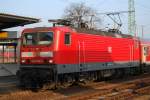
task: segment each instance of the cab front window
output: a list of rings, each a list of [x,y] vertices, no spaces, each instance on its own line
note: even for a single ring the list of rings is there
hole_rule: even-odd
[[[39,39],[38,43],[39,45],[46,44],[51,44],[53,40],[53,34],[54,33],[50,32],[45,33],[47,32],[43,33],[40,33],[39,35]]]
[[[23,45],[47,45],[52,43],[53,41],[53,32],[39,32],[35,33],[24,33],[23,38]]]

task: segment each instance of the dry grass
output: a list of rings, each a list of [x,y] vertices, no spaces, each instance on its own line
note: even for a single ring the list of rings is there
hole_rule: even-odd
[[[150,93],[149,95],[145,95],[141,96],[138,97],[133,99],[134,100],[150,100]]]
[[[49,91],[43,92],[44,91],[40,92],[36,92],[28,91],[23,91],[24,92],[9,93],[11,94],[4,95],[0,97],[0,100],[53,100],[56,99],[54,100],[59,99],[65,96],[62,95],[57,93],[51,92],[53,91]]]

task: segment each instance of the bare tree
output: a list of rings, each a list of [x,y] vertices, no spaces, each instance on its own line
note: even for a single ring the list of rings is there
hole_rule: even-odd
[[[91,28],[89,29],[94,28],[96,28],[99,23],[100,25],[100,21],[101,22],[99,17],[96,16],[98,15],[96,11],[97,10],[95,10],[92,8],[85,5],[85,3],[73,3],[68,7],[66,8],[64,13],[65,13],[63,17],[71,22],[74,27],[83,28]]]

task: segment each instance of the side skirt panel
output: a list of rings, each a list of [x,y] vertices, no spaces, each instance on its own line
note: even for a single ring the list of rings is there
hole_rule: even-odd
[[[124,68],[136,67],[140,66],[140,62],[122,62],[114,63],[110,62],[108,63],[96,63],[82,64],[60,64],[56,65],[57,69],[57,73],[59,74],[68,73],[83,72],[89,71],[104,70],[109,69]]]

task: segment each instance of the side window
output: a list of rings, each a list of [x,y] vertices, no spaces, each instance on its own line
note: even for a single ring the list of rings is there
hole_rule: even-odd
[[[66,33],[65,36],[64,43],[67,45],[71,44],[71,37],[70,33]]]

